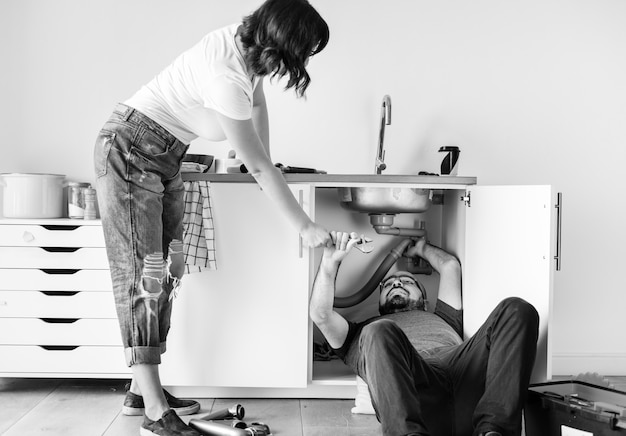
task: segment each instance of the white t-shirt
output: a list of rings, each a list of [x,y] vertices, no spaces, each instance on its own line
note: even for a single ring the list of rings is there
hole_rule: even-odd
[[[239,24],[234,24],[209,33],[201,41],[181,55],[146,85],[124,103],[138,110],[160,124],[182,142],[188,144],[198,137],[213,141],[225,140],[224,133],[217,119],[217,113],[239,120],[250,119],[252,114],[253,94],[259,79],[251,80],[247,73],[244,59],[236,45],[235,36]]]

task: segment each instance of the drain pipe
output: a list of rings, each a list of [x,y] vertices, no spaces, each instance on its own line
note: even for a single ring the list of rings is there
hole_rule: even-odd
[[[397,246],[393,248],[389,254],[385,258],[365,285],[353,295],[345,297],[335,297],[334,300],[333,306],[337,308],[344,308],[351,307],[362,302],[370,296],[378,286],[389,270],[402,255],[409,245],[413,243],[412,239],[408,238],[402,240]]]
[[[395,215],[393,214],[369,214],[370,222],[374,229],[378,234],[411,237],[424,237],[426,233],[425,229],[409,228],[404,228],[392,227]]]

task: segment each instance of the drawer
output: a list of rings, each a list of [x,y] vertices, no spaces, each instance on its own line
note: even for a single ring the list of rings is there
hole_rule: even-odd
[[[99,347],[95,346],[65,347],[53,347],[0,345],[0,373],[45,373],[49,374],[60,373],[73,373],[82,374],[97,373],[130,374],[130,370],[125,363],[123,347]]]
[[[87,248],[53,247],[46,248],[36,247],[0,247],[0,268],[30,268],[53,269],[108,269],[109,267],[105,248]]]
[[[114,319],[52,319],[24,318],[0,318],[0,345],[57,345],[72,346],[76,345],[107,346],[122,346],[118,321]]]
[[[29,291],[0,291],[0,318],[73,318],[77,319],[88,318],[96,318],[113,319],[117,318],[114,301],[113,292],[80,292],[72,293]]]
[[[48,224],[44,225],[22,224],[0,224],[0,244],[4,246],[39,246],[62,247],[105,247],[103,231],[101,225],[94,225]]]
[[[14,291],[25,290],[58,291],[112,291],[112,286],[110,270],[52,270],[30,269],[0,269],[0,290],[10,290]]]

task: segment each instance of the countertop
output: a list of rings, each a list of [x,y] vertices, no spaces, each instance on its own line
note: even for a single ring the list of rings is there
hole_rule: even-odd
[[[458,176],[407,175],[381,174],[323,174],[301,173],[288,173],[283,175],[288,183],[301,183],[319,187],[342,187],[366,185],[371,186],[409,186],[420,185],[420,187],[435,189],[458,189],[468,185],[474,185],[478,182],[476,177]],[[255,179],[249,174],[241,174],[229,173],[225,174],[205,173],[183,173],[183,180],[188,181],[205,180],[217,183],[255,183]]]

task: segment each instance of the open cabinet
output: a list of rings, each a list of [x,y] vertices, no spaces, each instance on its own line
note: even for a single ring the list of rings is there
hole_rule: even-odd
[[[464,332],[467,338],[477,331],[493,308],[504,298],[514,296],[523,298],[536,308],[540,316],[540,329],[536,360],[531,382],[549,381],[552,376],[550,328],[553,279],[556,261],[557,196],[550,186],[483,186],[473,185],[437,191],[443,200],[442,204],[433,205],[430,210],[422,214],[400,214],[396,216],[396,227],[416,227],[424,223],[429,241],[454,254],[462,263],[463,277]],[[391,248],[395,246],[400,237],[377,235],[369,224],[368,214],[348,212],[335,207],[336,195],[331,188],[317,188],[316,193],[316,220],[329,228],[363,233],[373,238],[379,255],[368,258],[360,254],[349,256],[342,265],[337,280],[338,295],[344,296],[355,292],[371,275]],[[332,386],[335,379],[337,386],[344,385],[349,378],[339,363],[313,362],[313,382]],[[377,314],[378,291],[356,307],[339,310],[345,316],[357,321],[366,319]],[[435,301],[438,278],[434,275],[419,277],[427,289],[431,308]],[[319,264],[320,256],[317,252],[314,263]]]
[[[462,262],[463,280],[464,332],[468,337],[477,331],[493,308],[504,298],[514,296],[523,298],[536,308],[540,316],[540,329],[536,361],[531,382],[540,382],[552,379],[550,331],[552,292],[552,274],[555,269],[554,251],[556,247],[555,233],[556,199],[550,186],[471,186],[460,197],[453,191],[447,194],[444,201],[444,213],[443,246],[456,254]],[[448,204],[457,206],[447,209]]]
[[[356,376],[340,360],[320,361],[314,359],[313,347],[321,338],[308,317],[308,298],[322,251],[303,248],[299,237],[254,183],[212,183],[218,270],[191,274],[184,279],[184,287],[174,304],[168,347],[161,368],[162,382],[178,395],[201,397],[248,397],[355,398]],[[423,214],[397,214],[395,226],[413,228],[425,224],[429,241],[456,255],[462,263],[465,333],[468,337],[478,328],[498,302],[508,296],[519,296],[534,304],[540,315],[541,330],[533,382],[551,379],[550,338],[550,311],[554,265],[556,198],[550,186],[479,186],[475,185],[441,186],[410,185],[417,188],[431,188],[439,201]],[[390,250],[399,243],[399,237],[375,234],[367,214],[347,211],[339,205],[337,187],[347,185],[292,183],[291,188],[307,213],[328,230],[354,231],[372,238],[376,248],[372,254],[353,253],[344,260],[337,279],[337,296],[346,296],[361,288]],[[338,310],[357,322],[376,315],[378,296],[376,291],[356,307]],[[437,300],[438,274],[419,277],[428,290],[431,305]]]

